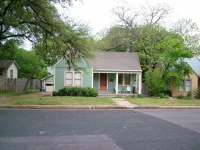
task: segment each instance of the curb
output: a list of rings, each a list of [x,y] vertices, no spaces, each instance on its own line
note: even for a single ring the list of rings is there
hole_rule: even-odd
[[[90,110],[101,109],[200,109],[200,106],[91,106],[82,106],[66,105],[0,105],[0,109],[86,109]]]

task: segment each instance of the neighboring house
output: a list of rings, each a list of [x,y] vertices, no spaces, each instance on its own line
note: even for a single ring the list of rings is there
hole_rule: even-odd
[[[118,94],[120,92],[125,92],[128,86],[130,86],[132,92],[132,86],[135,79],[137,83],[138,94],[141,94],[141,89],[142,89],[141,85],[142,81],[141,77],[142,71],[137,53],[131,52],[94,52],[95,58],[86,60],[83,59],[79,62],[77,62],[77,66],[85,68],[79,71],[75,71],[74,69],[68,70],[68,66],[64,58],[60,60],[54,65],[54,86],[53,90],[56,91],[65,87],[89,87],[93,88],[98,91],[106,91]]]
[[[14,79],[18,78],[18,71],[19,67],[17,63],[13,60],[0,60],[0,90],[7,90],[8,80],[6,79]]]
[[[19,67],[17,63],[13,60],[0,60],[0,76],[2,77],[9,78],[13,79],[18,78],[18,71]]]
[[[190,59],[185,59],[184,61],[190,66],[193,71],[193,73],[188,77],[190,78],[186,77],[181,81],[183,81],[183,85],[185,86],[181,87],[183,86],[176,87],[178,86],[172,86],[171,88],[172,96],[174,97],[181,96],[179,95],[187,96],[188,92],[192,92],[195,89],[200,88],[200,60],[197,58],[192,58]]]

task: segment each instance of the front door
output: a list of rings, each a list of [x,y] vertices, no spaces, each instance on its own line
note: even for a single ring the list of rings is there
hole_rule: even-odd
[[[105,73],[101,73],[100,76],[100,90],[107,90],[107,74]]]

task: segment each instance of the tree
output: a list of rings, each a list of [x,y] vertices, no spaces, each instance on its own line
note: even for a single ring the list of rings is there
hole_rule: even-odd
[[[181,36],[178,35],[174,33],[171,33],[171,34],[165,37],[157,46],[158,49],[162,49],[165,48],[163,52],[159,54],[158,60],[154,70],[148,70],[145,75],[146,83],[148,83],[150,94],[158,96],[159,94],[164,92],[164,89],[169,91],[170,85],[174,85],[178,86],[182,85],[182,80],[185,76],[189,76],[192,73],[190,67],[184,62],[184,58],[189,58],[193,57],[193,55],[191,51],[187,49],[187,48],[183,43],[184,41]]]
[[[50,58],[50,56],[54,56],[53,60],[60,57],[65,57],[70,67],[74,65],[74,63],[71,58],[72,53],[77,55],[77,58],[81,56],[87,57],[90,56],[86,46],[84,42],[85,38],[83,28],[79,28],[78,25],[74,25],[73,23],[62,20],[58,13],[54,4],[57,3],[61,4],[65,9],[68,5],[72,4],[72,0],[39,0],[35,1],[25,0],[5,0],[0,2],[0,14],[1,18],[0,23],[0,44],[11,38],[23,39],[25,38],[32,42],[35,47],[34,48],[39,56],[37,63],[33,69],[24,88],[25,90],[29,81],[33,76],[44,57],[45,59],[47,54]],[[49,62],[53,64],[53,61]],[[51,47],[48,46],[51,45]]]
[[[0,43],[0,59],[4,59],[2,60],[6,59],[8,60],[12,60],[15,58],[13,58],[15,54],[17,49],[18,49],[18,41],[14,40],[15,39],[12,39],[8,40],[4,43]]]
[[[60,2],[60,0],[39,0],[35,1],[23,0],[2,0],[4,1],[0,1],[0,42],[1,42],[9,38],[15,38],[22,39],[26,38],[32,42],[34,42],[43,35],[54,35],[56,32],[58,26],[60,25],[56,22],[60,22],[60,18],[54,5],[53,6],[53,2],[56,3]],[[61,2],[71,4],[71,0],[64,0]]]
[[[102,51],[117,51],[121,52],[124,51],[128,51],[130,48],[131,44],[130,37],[131,35],[127,29],[122,27],[116,26],[115,26],[108,29],[106,30],[104,35],[105,36],[101,38],[103,39],[98,40],[96,44],[96,49]]]
[[[37,57],[34,51],[28,51],[24,49],[18,47],[19,43],[18,41],[11,39],[1,45],[0,50],[0,59],[5,60],[15,60],[20,67],[19,74],[18,76],[21,78],[28,78],[30,74],[32,68],[33,68],[37,61]],[[41,79],[47,76],[48,74],[47,70],[46,69],[47,66],[45,62],[44,63],[43,59],[39,65],[38,69],[36,73],[34,73],[33,78]],[[41,73],[42,72],[44,73]]]
[[[179,20],[173,25],[171,30],[174,32],[175,32],[183,37],[184,41],[184,43],[188,48],[192,50],[192,51],[196,56],[200,56],[200,31],[196,23],[195,23],[190,19],[181,19]]]
[[[127,7],[121,6],[113,12],[118,17],[119,27],[113,27],[103,39],[104,40],[108,41],[107,43],[103,45],[110,46],[106,49],[112,48],[110,49],[114,51],[119,51],[118,44],[123,48],[130,49],[131,51],[138,52],[143,73],[143,80],[148,84],[150,92],[154,95],[158,94],[164,90],[166,86],[173,85],[180,85],[181,78],[191,73],[190,68],[183,62],[184,58],[190,58],[193,56],[192,52],[192,48],[187,43],[191,42],[195,38],[188,38],[191,40],[185,40],[186,38],[177,32],[170,30],[162,26],[164,20],[170,12],[170,8],[165,4],[161,5],[151,6],[140,11],[133,12]],[[108,43],[112,45],[106,44]],[[115,42],[108,42],[113,41]]]

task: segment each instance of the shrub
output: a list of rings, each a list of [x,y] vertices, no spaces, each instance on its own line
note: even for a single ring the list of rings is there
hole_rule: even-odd
[[[164,98],[169,99],[169,95],[164,95],[166,94],[163,93],[159,94],[160,99],[161,98]]]
[[[186,97],[184,98],[189,100],[192,99],[192,92],[188,92]]]
[[[177,99],[184,99],[186,97],[183,95],[179,95],[178,94]]]
[[[98,96],[98,92],[92,88],[86,88],[76,87],[72,87],[70,88],[66,88],[60,89],[60,90],[56,92],[56,91],[53,92],[53,96],[83,96],[90,97],[94,97]]]
[[[140,94],[138,94],[137,97],[140,98],[144,98],[144,96]]]
[[[200,99],[200,88],[196,88],[198,89],[194,89],[193,92],[195,98]]]

